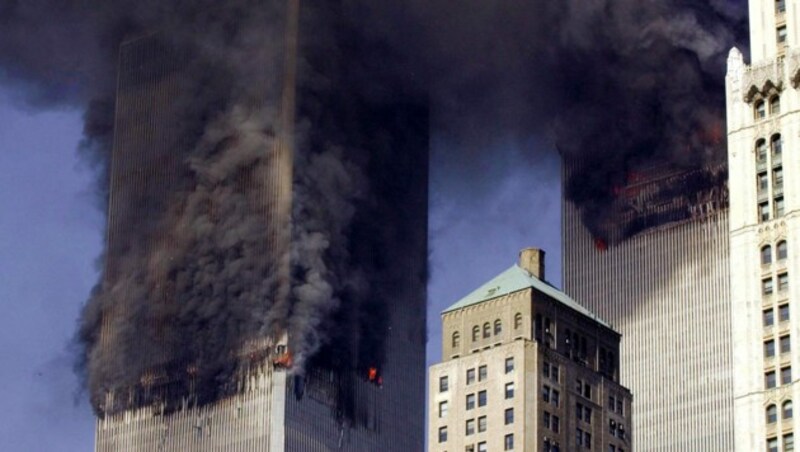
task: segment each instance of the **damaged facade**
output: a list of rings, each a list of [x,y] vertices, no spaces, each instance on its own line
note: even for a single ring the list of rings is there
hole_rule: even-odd
[[[300,6],[298,2],[263,2],[255,34],[243,24],[224,39],[244,39],[258,51],[237,62],[224,55],[242,81],[225,79],[227,67],[215,67],[216,48],[184,42],[166,29],[130,36],[120,47],[109,199],[108,244],[102,285],[88,307],[82,334],[88,348],[86,365],[93,405],[97,414],[96,451],[206,450],[321,451],[423,450],[425,303],[427,235],[428,108],[425,96],[404,89],[386,70],[392,57],[374,58],[381,46],[353,29],[344,5]],[[335,63],[327,57],[332,51],[349,53]],[[228,6],[210,13],[225,17]]]
[[[728,216],[727,166],[722,162],[691,168],[666,163],[628,168],[626,180],[608,196],[610,200],[601,211],[589,212],[590,222],[584,221],[587,213],[570,200],[564,198],[562,210],[563,279],[565,292],[606,320],[626,337],[621,346],[621,381],[635,394],[633,436],[637,451],[677,451],[681,450],[730,451],[733,445],[733,363],[731,353]],[[566,159],[564,181],[568,180],[577,163]],[[717,162],[724,153],[720,141],[716,139]]]

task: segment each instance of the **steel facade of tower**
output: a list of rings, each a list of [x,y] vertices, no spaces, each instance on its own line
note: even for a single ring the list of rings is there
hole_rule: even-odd
[[[724,168],[709,168],[698,173],[681,171],[662,164],[629,173],[627,184],[618,190],[618,196],[603,226],[613,240],[593,236],[586,227],[579,210],[571,201],[563,200],[562,215],[563,278],[565,292],[604,319],[623,335],[621,351],[621,382],[635,394],[633,432],[637,451],[730,451],[733,444],[733,415],[729,270],[728,213],[724,183]],[[702,195],[688,190],[701,174],[709,183]],[[565,162],[565,182],[574,168],[572,162]]]
[[[326,123],[315,132],[321,136],[333,131],[369,151],[367,167],[372,199],[365,212],[355,213],[354,227],[363,234],[350,251],[360,265],[370,267],[372,298],[392,297],[379,314],[386,322],[358,334],[362,343],[374,335],[381,353],[380,386],[357,362],[310,366],[303,375],[295,375],[273,365],[273,356],[258,354],[259,350],[276,351],[286,342],[282,336],[257,338],[252,349],[231,350],[232,355],[248,355],[236,380],[224,383],[234,389],[219,390],[216,399],[199,403],[189,393],[165,410],[161,395],[138,394],[135,401],[127,393],[107,393],[106,406],[122,407],[97,418],[96,451],[149,451],[226,450],[315,452],[339,450],[370,452],[422,450],[424,433],[426,264],[427,260],[427,194],[428,132],[427,105],[410,96],[374,97],[360,93],[358,83],[322,88],[287,82],[291,68],[274,81],[266,81],[264,101],[274,103],[280,119],[275,147],[280,148],[271,164],[252,180],[260,181],[244,191],[263,206],[264,233],[270,236],[263,258],[276,261],[275,268],[283,268],[277,249],[288,249],[286,229],[292,205],[292,132],[295,122],[295,95],[297,115],[311,121],[321,117]],[[105,278],[110,281],[125,276],[126,269],[117,258],[132,249],[152,247],[160,239],[157,225],[149,221],[170,210],[169,194],[185,189],[180,172],[186,170],[179,149],[183,142],[173,123],[185,105],[174,100],[185,96],[187,71],[182,70],[183,58],[160,45],[156,34],[130,39],[121,46],[110,188],[108,249]],[[275,65],[294,65],[291,24],[299,17],[299,38],[314,30],[304,28],[303,9],[292,11],[293,0],[286,11],[288,56],[283,53]],[[340,112],[318,112],[319,103],[336,105],[341,96],[349,99],[347,114],[367,118],[355,125],[336,122]],[[101,346],[111,347],[115,325],[106,324],[101,333]],[[153,388],[161,374],[158,369],[141,377],[141,387]],[[323,354],[340,349],[352,349],[364,346],[334,342],[323,349]],[[329,80],[348,77],[344,68],[333,68]],[[169,355],[158,359],[166,367],[172,366]],[[169,282],[164,281],[163,297],[170,297]],[[319,63],[312,54],[305,64]],[[402,253],[395,253],[396,245],[402,243]],[[313,146],[317,137],[305,137]],[[359,315],[345,310],[341,315]]]
[[[793,1],[751,1],[749,2],[751,63],[747,65],[741,52],[733,48],[729,54],[726,81],[728,138],[728,157],[731,177],[730,204],[731,281],[733,312],[735,376],[734,385],[735,451],[765,450],[771,452],[795,450],[795,432],[800,427],[792,405],[800,396],[800,386],[797,382],[798,354],[791,348],[797,344],[798,285],[796,279],[799,273],[797,246],[800,235],[797,198],[800,188],[797,176],[800,164],[796,150],[800,133],[800,98],[798,94],[800,59],[797,15],[800,5]]]

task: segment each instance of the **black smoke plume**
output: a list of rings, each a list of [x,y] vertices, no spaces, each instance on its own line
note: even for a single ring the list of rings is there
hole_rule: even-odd
[[[166,188],[147,183],[141,194],[121,198],[131,206],[110,228],[105,275],[86,307],[79,332],[85,347],[85,363],[95,407],[106,389],[136,384],[155,366],[176,362],[212,383],[231,375],[230,350],[250,338],[280,329],[288,330],[302,370],[305,360],[332,360],[317,350],[335,340],[355,352],[348,358],[362,368],[381,363],[387,298],[399,280],[391,280],[391,256],[404,250],[390,241],[405,238],[411,228],[396,204],[412,187],[404,172],[392,173],[391,138],[425,129],[410,116],[429,117],[418,105],[421,91],[427,93],[432,125],[450,159],[466,162],[452,179],[480,182],[480,164],[493,144],[546,135],[575,168],[566,184],[568,197],[582,209],[587,226],[600,236],[598,213],[614,202],[614,187],[624,185],[631,170],[654,159],[692,170],[725,160],[719,138],[724,120],[724,62],[728,49],[745,41],[746,1],[702,0],[427,1],[377,2],[342,0],[323,6],[303,3],[298,109],[291,261],[291,297],[274,299],[279,284],[275,262],[256,259],[270,246],[262,231],[264,202],[251,194],[261,188],[278,128],[275,93],[281,80],[284,2],[249,0],[215,1],[93,0],[9,0],[0,5],[0,81],[17,93],[17,100],[42,109],[66,105],[85,109],[83,155],[98,166],[98,199],[108,200],[109,162],[113,146],[117,84],[134,71],[142,81],[170,75],[174,89],[163,114],[175,127],[161,144],[174,150],[165,161],[143,154],[149,165],[163,165],[174,177]],[[121,69],[120,43],[138,39],[145,43],[138,67]],[[113,322],[115,353],[106,355],[98,345],[103,322]],[[388,106],[408,101],[405,115]],[[382,124],[395,122],[391,135],[380,130]],[[165,64],[148,67],[156,53]]]

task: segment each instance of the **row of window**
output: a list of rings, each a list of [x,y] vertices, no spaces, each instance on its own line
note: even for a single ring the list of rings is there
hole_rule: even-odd
[[[754,104],[754,119],[759,120],[766,118],[767,114],[767,102],[769,105],[769,115],[776,115],[780,113],[780,95],[774,95],[769,98],[768,102],[763,99],[757,100]]]
[[[761,264],[766,265],[773,263],[773,245],[764,245],[760,250]],[[777,261],[780,262],[786,260],[788,253],[788,246],[786,240],[781,240],[775,245],[775,249],[777,254]]]
[[[774,284],[773,277],[768,277],[763,279],[762,280],[762,295],[767,296],[774,294]],[[780,292],[784,292],[788,290],[788,273],[783,273],[777,274],[778,290]]]
[[[791,350],[791,340],[789,334],[782,336],[778,340],[780,354],[788,354]],[[774,357],[776,353],[776,342],[774,339],[770,339],[764,342],[764,357],[769,358]]]
[[[589,431],[585,431],[580,428],[576,428],[576,444],[580,447],[586,448],[587,449],[591,449],[591,434]]]
[[[578,421],[582,421],[590,425],[592,421],[592,408],[581,403],[577,401],[576,406],[576,417]]]
[[[543,413],[543,427],[547,428],[556,433],[559,433],[560,429],[560,418],[556,415],[549,412],[545,410]]]
[[[624,399],[621,397],[617,397],[613,395],[609,395],[608,400],[608,408],[610,412],[614,412],[624,417]]]
[[[542,375],[546,378],[558,383],[559,379],[559,365],[545,361],[542,366]]]
[[[765,385],[766,389],[776,388],[778,384],[777,379],[777,372],[774,370],[765,372]],[[780,369],[780,384],[783,385],[790,384],[792,380],[792,375],[791,366],[785,366]]]
[[[775,133],[769,138],[769,147],[765,138],[760,138],[756,140],[755,147],[756,162],[758,167],[762,167],[767,164],[768,154],[770,154],[773,165],[780,162],[782,158],[782,137],[780,133]]]
[[[766,409],[766,420],[767,424],[775,424],[778,420],[778,407],[774,404],[770,404]],[[781,406],[781,416],[782,420],[787,420],[793,418],[793,404],[791,400],[786,400]]]
[[[514,434],[506,434],[504,437],[504,450],[508,451],[510,450],[514,450]],[[485,441],[477,443],[477,452],[487,452],[487,445]],[[467,445],[465,449],[466,452],[475,452],[476,450],[475,445]]]
[[[770,327],[774,325],[775,321],[775,315],[774,308],[771,307],[764,310],[762,314],[763,318],[763,323],[764,327]],[[779,322],[785,322],[789,320],[790,316],[789,303],[785,303],[778,306]]]
[[[783,452],[794,452],[794,442],[793,433],[788,433],[783,435],[782,439],[783,441]],[[767,439],[767,452],[778,452],[778,447],[779,441],[777,437]]]
[[[576,386],[575,386],[577,394],[581,395],[587,399],[591,400],[592,387],[589,383],[585,381],[580,379],[576,379]]]
[[[547,385],[542,385],[542,400],[546,403],[552,404],[556,407],[558,407],[560,403],[560,393],[558,390]]]
[[[472,329],[472,342],[478,341],[481,337],[482,332],[482,338],[488,338],[492,336],[492,334],[497,335],[501,334],[503,329],[502,322],[500,319],[496,319],[493,324],[489,322],[485,322],[482,328],[478,325],[474,325]],[[453,348],[458,348],[460,345],[460,333],[457,331],[452,333],[451,342]],[[514,319],[514,330],[519,330],[522,326],[522,313],[516,313]]]
[[[612,437],[616,437],[622,440],[624,440],[626,436],[624,425],[620,422],[617,422],[613,419],[609,419],[609,433]]]

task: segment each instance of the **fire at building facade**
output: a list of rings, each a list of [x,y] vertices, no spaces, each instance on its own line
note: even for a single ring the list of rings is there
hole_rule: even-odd
[[[652,164],[628,169],[619,183],[610,183],[606,201],[582,208],[565,198],[562,209],[563,277],[565,292],[609,322],[625,339],[621,346],[621,381],[635,393],[633,431],[636,450],[684,450],[727,451],[733,448],[733,366],[731,352],[727,166],[722,162],[685,168],[674,164]],[[566,160],[564,180],[570,182],[581,163]],[[724,156],[723,149],[717,145],[715,154]]]
[[[204,450],[324,451],[423,450],[427,220],[428,112],[426,98],[391,77],[392,57],[375,58],[381,43],[359,34],[344,5],[302,6],[297,2],[242,2],[199,13],[227,26],[209,30],[200,43],[178,30],[153,30],[128,37],[120,46],[108,217],[108,239],[103,280],[86,309],[81,334],[87,345],[86,367],[93,406],[97,414],[96,447],[97,451]],[[332,60],[329,52],[347,53]]]

